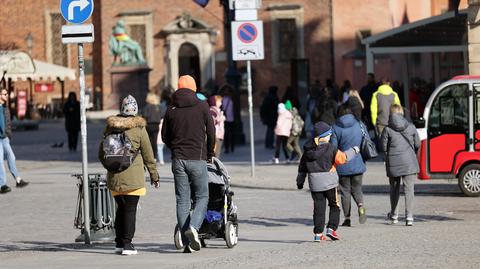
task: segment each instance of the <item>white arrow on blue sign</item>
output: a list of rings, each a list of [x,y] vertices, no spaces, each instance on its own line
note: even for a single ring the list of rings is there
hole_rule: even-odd
[[[75,24],[81,24],[85,22],[85,21],[89,19],[93,12],[94,5],[93,0],[60,0],[60,7],[61,13],[64,19],[69,22]]]

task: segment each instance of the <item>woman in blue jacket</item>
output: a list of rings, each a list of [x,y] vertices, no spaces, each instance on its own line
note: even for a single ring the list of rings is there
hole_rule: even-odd
[[[365,163],[360,153],[358,155],[346,164],[340,165],[337,168],[341,193],[341,201],[345,219],[342,226],[351,226],[351,222],[350,218],[351,214],[351,198],[352,196],[358,207],[359,221],[361,224],[365,223],[367,218],[364,205],[362,187],[362,181],[363,175],[366,171]],[[336,122],[333,126],[334,134],[331,141],[332,144],[342,151],[351,148],[355,146],[360,147],[362,140],[362,128],[367,129],[361,122],[357,120],[348,106],[343,105],[339,107],[338,114],[338,118]]]

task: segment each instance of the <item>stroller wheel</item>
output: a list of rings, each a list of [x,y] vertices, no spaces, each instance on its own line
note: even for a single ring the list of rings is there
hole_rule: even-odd
[[[200,239],[201,247],[203,248],[207,247],[207,245],[205,239]]]
[[[180,229],[178,225],[175,226],[174,235],[174,243],[177,250],[181,249],[183,248],[183,244],[182,237]]]
[[[225,226],[225,237],[226,243],[228,248],[233,248],[238,242],[238,234],[237,227],[230,221],[229,220]]]

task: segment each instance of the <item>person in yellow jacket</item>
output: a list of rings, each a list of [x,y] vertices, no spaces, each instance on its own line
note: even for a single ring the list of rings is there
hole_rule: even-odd
[[[104,133],[105,135],[117,130],[123,130],[125,134],[131,142],[134,149],[138,149],[138,153],[132,163],[126,170],[117,173],[107,172],[107,187],[112,193],[117,204],[117,208],[115,222],[116,242],[115,253],[125,255],[134,255],[138,253],[133,245],[132,240],[135,232],[136,212],[138,202],[140,197],[146,194],[144,167],[146,167],[150,175],[150,184],[156,188],[159,188],[159,175],[156,169],[156,164],[152,148],[148,134],[146,130],[146,122],[144,118],[137,116],[138,112],[137,102],[133,96],[129,95],[122,100],[120,115],[114,116],[107,117],[107,126]],[[104,161],[103,141],[99,149],[99,159]]]
[[[382,134],[383,130],[388,124],[390,113],[390,109],[393,104],[401,105],[400,100],[397,93],[391,88],[389,84],[382,84],[378,89],[372,96],[370,108],[371,112],[372,123],[375,127],[376,134],[378,138]]]

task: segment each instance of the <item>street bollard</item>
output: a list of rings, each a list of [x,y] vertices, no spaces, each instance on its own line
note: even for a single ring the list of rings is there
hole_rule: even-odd
[[[88,187],[90,200],[89,204],[90,222],[90,242],[107,242],[114,241],[115,237],[115,233],[114,226],[116,206],[115,201],[111,193],[108,189],[105,175],[101,174],[88,174]],[[77,242],[84,242],[85,224],[84,226],[83,209],[84,204],[83,201],[83,174],[75,174],[71,176],[77,178],[78,182],[77,185],[79,189],[74,223],[74,227],[81,230],[81,234],[74,240]]]

